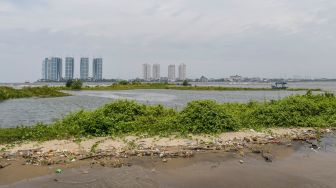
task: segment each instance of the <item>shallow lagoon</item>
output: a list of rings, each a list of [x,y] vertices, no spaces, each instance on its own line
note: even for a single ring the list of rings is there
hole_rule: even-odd
[[[69,113],[83,109],[94,109],[114,100],[121,99],[135,100],[145,104],[161,104],[173,108],[180,109],[190,101],[197,100],[211,99],[220,102],[239,102],[258,101],[262,101],[282,98],[286,96],[297,94],[304,94],[306,91],[193,91],[189,90],[185,91],[179,90],[129,90],[125,91],[66,91],[74,96],[55,98],[34,98],[16,99],[0,102],[0,127],[14,127],[20,125],[31,125],[40,122],[49,123],[63,117]]]

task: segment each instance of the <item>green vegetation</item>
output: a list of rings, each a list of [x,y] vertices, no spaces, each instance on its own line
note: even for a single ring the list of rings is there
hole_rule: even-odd
[[[190,83],[186,80],[184,80],[182,84],[184,86],[190,86],[192,84],[188,84]]]
[[[73,81],[74,80],[70,79],[66,81],[66,85],[64,85],[68,88],[70,88],[72,85]]]
[[[203,134],[216,134],[229,131],[233,131],[252,128],[258,130],[266,128],[279,127],[316,127],[320,128],[336,126],[336,97],[331,93],[315,95],[309,92],[305,95],[290,96],[277,101],[263,102],[250,102],[245,104],[237,103],[226,103],[222,104],[209,100],[189,102],[183,110],[179,111],[159,105],[153,106],[140,104],[133,101],[119,100],[106,105],[94,111],[81,111],[71,114],[60,120],[50,125],[38,124],[32,127],[26,127],[8,128],[0,129],[0,143],[9,143],[17,141],[30,140],[46,140],[55,139],[78,138],[90,136],[119,136],[132,134],[133,135],[159,135],[163,136],[172,135]]]
[[[58,92],[59,88],[53,87],[49,87],[46,86],[42,87],[25,87],[21,89],[15,89],[11,87],[0,87],[0,101],[2,100],[18,98],[35,97],[57,97],[68,96],[68,94],[63,93],[59,91]]]
[[[217,91],[267,91],[271,91],[275,89],[269,88],[249,88],[233,87],[211,86],[191,86],[188,81],[185,81],[180,85],[164,83],[143,83],[135,81],[136,82],[121,81],[120,82],[107,86],[85,87],[81,89],[86,90],[124,90],[145,89],[162,89],[183,90],[201,90],[208,91],[206,90],[212,91],[210,90]],[[286,89],[289,91],[306,91],[310,89],[300,88],[293,88],[291,89]],[[321,91],[321,89],[314,89],[311,91]]]
[[[76,90],[80,90],[82,88],[83,84],[81,80],[77,79],[75,80],[73,80],[71,85],[71,89]]]

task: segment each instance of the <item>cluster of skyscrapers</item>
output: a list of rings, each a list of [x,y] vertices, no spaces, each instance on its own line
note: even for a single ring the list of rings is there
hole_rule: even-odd
[[[185,80],[186,80],[186,65],[182,63],[178,67],[178,75],[176,78],[176,69],[175,65],[169,65],[168,68],[168,76],[167,78],[161,77],[160,72],[160,64],[153,64],[153,66],[152,66],[149,64],[143,64],[143,79],[146,81],[157,81],[167,79],[168,81]],[[153,68],[153,69],[150,68],[154,67]]]
[[[63,71],[62,58],[58,57],[48,57],[43,60],[42,67],[42,80],[45,81],[58,81],[69,80],[74,79],[74,70],[75,66],[74,59],[73,57],[66,57],[65,60],[65,76],[63,77],[62,75]],[[80,79],[84,81],[88,81],[90,80],[95,81],[99,81],[103,79],[103,62],[102,58],[93,58],[92,71],[92,77],[89,77],[89,58],[85,57],[81,57],[83,58],[80,58]]]

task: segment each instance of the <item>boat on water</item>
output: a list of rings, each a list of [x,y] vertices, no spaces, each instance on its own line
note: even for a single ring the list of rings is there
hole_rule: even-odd
[[[276,82],[272,85],[272,89],[287,89],[288,88],[287,83],[287,82],[282,81],[280,82]]]

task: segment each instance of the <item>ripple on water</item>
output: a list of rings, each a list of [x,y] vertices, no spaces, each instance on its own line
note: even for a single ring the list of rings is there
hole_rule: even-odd
[[[34,98],[22,99],[8,100],[0,103],[0,127],[14,127],[20,125],[31,125],[40,122],[49,123],[55,120],[63,117],[69,113],[83,109],[94,109],[107,103],[117,99],[122,99],[135,100],[142,103],[149,104],[160,104],[177,109],[181,109],[188,101],[211,99],[220,102],[247,102],[252,100],[261,101],[275,99],[279,99],[286,96],[296,94],[302,94],[306,92],[302,91],[298,92],[290,91],[198,91],[164,90],[130,90],[126,91],[67,91],[75,96],[56,98]]]

